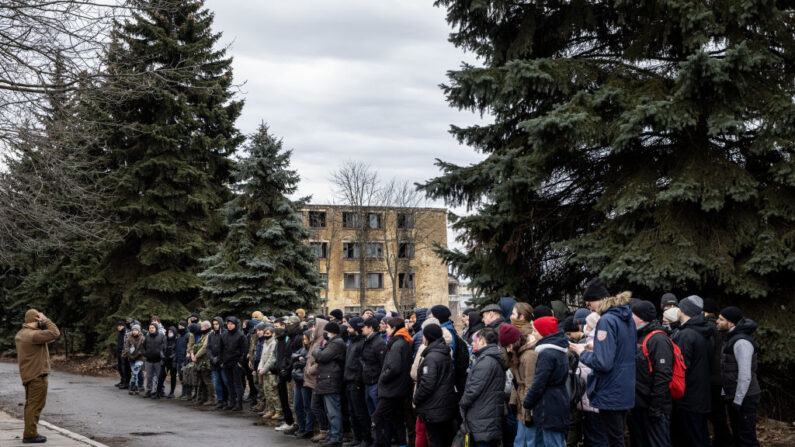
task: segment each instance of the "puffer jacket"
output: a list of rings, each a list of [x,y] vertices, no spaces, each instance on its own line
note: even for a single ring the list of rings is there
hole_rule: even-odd
[[[672,407],[672,401],[669,385],[672,379],[674,363],[672,342],[657,321],[648,324],[637,331],[636,380],[635,393],[636,397],[635,408],[645,408],[655,415],[670,415]],[[643,354],[642,345],[644,339],[653,331],[662,331],[651,336],[647,341],[648,357]],[[651,364],[652,370],[648,369]]]
[[[411,358],[411,348],[410,343],[412,340],[405,328],[400,328],[389,340],[387,344],[387,349],[377,387],[378,397],[388,398],[409,396],[411,391],[411,380],[410,376]]]
[[[303,386],[304,374],[304,369],[306,365],[308,353],[308,349],[306,347],[302,347],[292,355],[292,378],[294,381],[296,386],[301,387]]]
[[[454,386],[453,366],[449,347],[443,338],[432,342],[421,352],[422,360],[418,369],[416,387],[413,398],[417,414],[422,422],[439,423],[449,421],[457,417],[457,397]]]
[[[344,381],[346,384],[357,385],[362,385],[362,367],[361,354],[365,339],[364,335],[354,335],[350,340],[346,350],[344,372]]]
[[[361,359],[362,365],[362,376],[364,384],[368,386],[377,384],[380,376],[386,353],[386,342],[383,340],[378,332],[373,332],[370,336],[365,339],[362,349]]]
[[[570,421],[569,395],[565,385],[568,372],[568,361],[567,357],[568,345],[568,340],[564,332],[556,332],[540,339],[536,345],[535,350],[538,354],[535,373],[532,384],[523,402],[523,407],[527,410],[532,410],[532,417],[536,426],[546,430],[554,431],[563,433],[567,432]]]
[[[593,351],[583,351],[579,360],[593,370],[587,382],[587,393],[592,407],[599,409],[620,411],[631,409],[635,403],[635,374],[636,332],[631,311],[628,305],[619,305],[608,308],[601,316],[597,325]]]
[[[159,332],[155,332],[154,334],[148,333],[146,335],[143,344],[143,355],[148,363],[153,363],[160,362],[165,356],[166,343],[165,336]]]
[[[335,394],[341,394],[343,390],[343,383],[344,367],[346,356],[346,343],[338,335],[329,340],[323,347],[318,347],[311,353],[318,365],[316,384],[314,392],[320,395]]]
[[[517,420],[521,422],[531,423],[532,419],[531,412],[526,410],[522,405],[522,401],[531,387],[534,378],[538,354],[535,350],[537,340],[534,338],[520,347],[517,352],[518,360],[510,369],[515,381],[516,385],[515,389],[511,392],[511,404],[517,407]]]
[[[239,365],[247,364],[248,344],[248,338],[241,329],[239,320],[235,317],[230,317],[229,320],[236,324],[234,330],[228,330],[221,335],[222,361],[224,367],[229,368]]]
[[[208,354],[212,370],[220,370],[222,363],[222,354],[223,350],[221,341],[223,333],[225,333],[223,319],[220,317],[216,317],[212,320],[219,322],[220,326],[219,331],[211,330],[208,337]]]
[[[497,345],[487,345],[474,353],[474,362],[468,375],[464,392],[459,402],[459,406],[464,413],[468,431],[475,442],[484,443],[501,440],[505,398],[504,389],[506,378],[506,366],[502,350]]]
[[[674,402],[674,407],[680,410],[693,413],[706,414],[711,412],[710,377],[711,345],[712,328],[710,328],[703,315],[696,315],[680,325],[679,331],[673,337],[673,341],[679,346],[686,367],[685,376],[685,392],[683,397]]]
[[[318,372],[318,366],[313,355],[309,355],[304,371],[304,387],[315,389],[316,385],[316,381]],[[325,341],[322,335],[324,333],[324,329],[328,321],[324,319],[318,318],[315,321],[315,336],[308,350],[310,354]]]
[[[128,336],[124,346],[124,351],[122,354],[123,357],[128,359],[131,363],[139,360],[143,360],[143,351],[144,333],[139,332],[138,336],[134,336],[132,333]]]
[[[275,374],[276,370],[276,341],[274,337],[264,340],[259,362],[256,366],[257,371],[263,374]]]

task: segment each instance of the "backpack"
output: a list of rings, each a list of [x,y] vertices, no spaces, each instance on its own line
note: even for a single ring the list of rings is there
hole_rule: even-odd
[[[579,362],[579,356],[575,354],[568,356],[568,369],[564,384],[570,399],[570,408],[574,410],[581,401],[586,389],[586,381],[577,373],[577,369]]]
[[[668,337],[672,346],[674,363],[673,368],[672,380],[669,384],[670,392],[673,399],[680,399],[684,396],[685,388],[685,376],[686,366],[680,349],[677,344],[672,341],[666,334],[667,339]],[[649,364],[649,371],[652,372],[653,370],[647,346],[647,343],[650,337],[658,333],[665,334],[665,332],[661,330],[656,330],[649,333],[644,339],[641,346],[643,354],[647,359]]]

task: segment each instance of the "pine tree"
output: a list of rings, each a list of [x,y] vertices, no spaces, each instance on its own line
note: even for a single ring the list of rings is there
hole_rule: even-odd
[[[457,28],[450,41],[479,55],[483,67],[467,66],[450,73],[450,84],[443,88],[451,106],[491,114],[494,123],[451,130],[459,140],[486,154],[485,160],[466,168],[439,161],[443,174],[422,186],[431,196],[474,207],[474,214],[454,221],[472,254],[450,251],[442,253],[477,286],[536,302],[577,293],[583,277],[600,274],[616,289],[629,288],[650,299],[667,290],[715,297],[719,303],[739,303],[774,325],[777,305],[795,306],[795,162],[793,156],[795,129],[793,7],[782,2],[729,0],[716,2],[667,1],[527,2],[440,0],[435,4],[447,7],[449,23]],[[763,298],[764,307],[748,301]]]
[[[222,219],[217,210],[232,196],[227,186],[233,166],[230,156],[243,139],[234,123],[240,114],[242,103],[233,99],[231,61],[217,45],[220,35],[211,31],[213,17],[200,0],[150,0],[137,2],[132,19],[116,26],[107,56],[108,81],[101,107],[112,130],[106,142],[109,168],[112,173],[106,180],[116,196],[110,207],[119,218],[124,240],[106,253],[98,276],[89,286],[97,303],[105,302],[109,315],[144,317],[153,313],[168,321],[184,317],[188,307],[197,306],[202,282],[196,275],[200,269],[200,260],[210,254],[223,235]]]
[[[321,279],[315,268],[315,259],[305,242],[312,234],[302,225],[301,208],[307,202],[308,198],[292,201],[287,196],[295,192],[299,179],[297,173],[289,168],[291,151],[282,149],[282,141],[269,134],[267,125],[262,124],[249,140],[244,158],[239,160],[234,176],[236,196],[223,207],[223,214],[229,228],[229,232],[218,253],[206,259],[208,268],[198,276],[206,280],[203,292],[206,306],[218,314],[247,314],[254,310],[261,310],[267,314],[280,315],[298,308],[315,308],[317,295],[321,288]]]

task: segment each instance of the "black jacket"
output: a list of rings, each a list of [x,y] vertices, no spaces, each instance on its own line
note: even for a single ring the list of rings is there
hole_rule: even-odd
[[[344,374],[344,380],[347,385],[362,385],[362,349],[366,338],[362,335],[356,335],[351,338],[346,351]]]
[[[174,334],[170,339],[167,335],[166,337],[165,360],[168,365],[176,364],[174,362],[176,354],[177,333],[176,328],[172,327],[167,328]]]
[[[223,319],[219,317],[215,317],[214,320],[220,322],[220,328],[218,332],[214,331],[214,330],[209,334],[208,339],[207,352],[210,359],[211,369],[216,371],[221,369],[223,348],[221,339],[225,331],[224,326]]]
[[[496,345],[488,345],[474,353],[474,361],[468,376],[464,392],[459,403],[460,408],[464,411],[467,428],[475,442],[485,443],[501,440],[505,398],[505,374],[506,366],[502,350]]]
[[[126,328],[119,331],[117,331],[116,353],[120,357],[124,350],[124,346],[127,333],[127,329]]]
[[[721,354],[724,342],[724,337],[723,333],[717,330],[717,317],[714,315],[709,315],[704,317],[713,332],[710,341],[711,356],[710,361],[710,382],[712,387],[720,387],[722,383],[721,378],[721,370],[720,366]]]
[[[288,329],[286,342],[287,354],[287,361],[284,366],[286,377],[282,379],[289,381],[292,375],[294,356],[294,354],[303,348],[303,338],[300,326],[298,326],[291,331]]]
[[[309,353],[307,348],[302,346],[297,352],[293,353],[292,358],[292,378],[295,382],[296,386],[303,386],[304,369],[306,365]]]
[[[411,344],[402,336],[398,335],[389,339],[381,373],[379,377],[377,391],[379,398],[383,397],[387,398],[402,397],[409,396],[411,391],[411,381],[410,370],[412,362],[411,359]]]
[[[374,385],[378,383],[384,361],[386,350],[386,344],[378,332],[373,332],[370,336],[366,338],[363,344],[361,356],[362,368],[362,377],[365,385]]]
[[[343,367],[346,357],[346,343],[338,336],[336,336],[328,341],[323,348],[318,348],[312,353],[318,365],[318,372],[314,392],[320,395],[333,394],[341,394],[343,390],[342,386],[343,382]]]
[[[159,362],[165,358],[165,349],[166,345],[165,336],[158,332],[153,333],[155,334],[147,333],[145,335],[142,349],[144,358],[150,363]]]
[[[453,420],[458,414],[457,397],[454,386],[451,352],[449,347],[443,338],[431,342],[422,353],[422,358],[417,371],[417,380],[413,400],[417,414],[423,422],[439,423]]]
[[[291,380],[291,369],[290,367],[292,351],[290,351],[288,347],[286,330],[282,329],[276,329],[277,334],[276,337],[276,370],[279,381],[288,382]]]
[[[757,377],[758,349],[752,336],[758,325],[752,320],[747,318],[743,318],[736,324],[735,328],[726,335],[724,345],[722,349],[721,365],[722,387],[725,394],[724,398],[731,403],[735,399],[738,383],[739,369],[739,365],[734,352],[734,347],[737,342],[741,340],[746,340],[751,343],[754,349],[751,362],[751,381],[746,392],[745,397],[758,395],[761,393]]]
[[[567,357],[568,347],[568,339],[564,332],[558,332],[547,335],[537,342],[535,350],[538,354],[532,385],[524,398],[523,405],[525,409],[532,410],[532,417],[537,427],[547,430],[566,433],[570,422],[570,397],[565,385],[568,372],[569,361]]]
[[[185,362],[187,351],[188,339],[191,335],[187,331],[183,329],[182,333],[177,332],[177,336],[175,346],[175,363],[180,364]]]
[[[635,408],[647,408],[652,415],[670,415],[672,404],[669,384],[672,378],[674,361],[672,343],[660,324],[656,322],[652,322],[637,331],[636,371]],[[642,348],[643,340],[651,333],[658,330],[663,332],[652,335],[646,345],[649,353],[649,357],[644,356]]]
[[[239,320],[235,317],[229,317],[235,323],[235,329],[227,331],[221,334],[221,348],[222,352],[221,356],[223,367],[228,368],[234,368],[238,363],[242,365],[247,362],[246,357],[248,353],[248,337],[245,335],[240,327]]]
[[[686,366],[685,379],[685,395],[674,403],[677,409],[684,411],[701,414],[711,413],[710,382],[710,365],[711,355],[710,339],[712,332],[703,315],[697,315],[681,325],[673,340],[680,348]]]
[[[466,331],[462,335],[462,337],[468,345],[471,345],[473,341],[472,339],[473,335],[485,327],[484,323],[482,322],[482,318],[480,312],[471,312],[469,315],[469,325]]]

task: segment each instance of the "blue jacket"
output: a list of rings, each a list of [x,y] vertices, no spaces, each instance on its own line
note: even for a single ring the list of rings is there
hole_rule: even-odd
[[[593,370],[587,381],[587,393],[591,406],[598,409],[618,411],[632,409],[635,403],[635,377],[636,332],[631,311],[628,305],[610,307],[601,317],[596,328],[593,351],[583,351],[580,357],[580,361]]]
[[[415,357],[419,347],[422,343],[423,339],[422,330],[422,326],[423,322],[427,319],[428,309],[424,307],[416,308],[414,312],[417,321],[413,324],[412,328],[414,331],[414,335],[412,339],[412,359],[416,358]]]
[[[567,352],[568,348],[568,339],[562,331],[546,336],[537,342],[535,350],[538,354],[535,372],[531,387],[524,399],[523,404],[524,408],[533,411],[532,415],[535,425],[541,429],[567,433],[570,420],[569,394],[565,386],[568,370]]]
[[[451,352],[455,352],[456,345],[456,341],[457,333],[455,329],[451,320],[448,320],[440,325],[441,328],[446,328],[450,333],[452,340],[452,341],[449,346],[451,350]]]
[[[188,338],[190,335],[186,330],[185,333],[177,337],[175,347],[175,362],[180,364],[185,362],[187,351]]]

